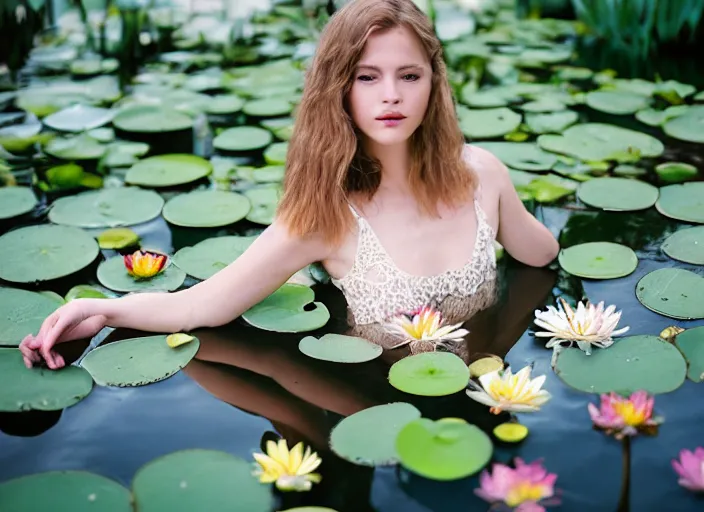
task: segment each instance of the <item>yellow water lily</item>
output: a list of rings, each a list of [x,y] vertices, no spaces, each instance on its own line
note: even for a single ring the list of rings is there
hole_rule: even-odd
[[[509,368],[494,371],[483,375],[479,377],[479,384],[473,381],[468,382],[471,389],[466,390],[467,395],[474,400],[489,406],[492,414],[498,414],[503,411],[516,412],[535,412],[552,397],[548,391],[541,389],[546,379],[545,374],[531,380],[531,366],[526,366],[514,375]]]
[[[428,306],[425,306],[409,314],[401,314],[394,317],[387,324],[387,328],[390,332],[399,336],[404,339],[393,348],[397,348],[415,341],[438,343],[442,341],[460,341],[469,331],[460,328],[461,323],[450,325],[444,325],[444,320],[441,313]]]
[[[130,275],[139,279],[144,279],[152,277],[159,273],[165,268],[168,258],[165,254],[158,253],[153,251],[142,250],[138,250],[131,254],[127,254],[123,256],[125,267]]]
[[[274,482],[277,488],[282,491],[309,491],[312,487],[312,483],[317,483],[321,481],[321,475],[312,472],[321,464],[322,460],[315,452],[311,452],[311,448],[307,446],[304,453],[302,441],[298,443],[289,451],[286,439],[281,439],[276,443],[270,439],[266,444],[266,454],[254,453],[253,456],[259,465],[253,474],[258,477],[261,483],[270,483]]]

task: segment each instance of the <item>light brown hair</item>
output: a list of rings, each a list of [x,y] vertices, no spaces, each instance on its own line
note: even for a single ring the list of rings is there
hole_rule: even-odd
[[[293,234],[300,236],[316,234],[332,245],[342,242],[345,232],[354,224],[347,202],[350,193],[355,192],[371,197],[378,188],[381,176],[378,161],[365,154],[346,106],[346,97],[352,86],[355,71],[371,32],[404,26],[417,36],[428,57],[432,71],[431,93],[424,120],[411,137],[411,168],[409,172],[409,185],[424,212],[436,216],[438,202],[453,206],[466,200],[474,190],[475,179],[462,157],[465,140],[458,124],[440,43],[427,16],[410,0],[352,0],[331,17],[321,36],[316,53],[306,74],[304,91],[296,114],[293,135],[289,142],[283,192],[277,214]]]

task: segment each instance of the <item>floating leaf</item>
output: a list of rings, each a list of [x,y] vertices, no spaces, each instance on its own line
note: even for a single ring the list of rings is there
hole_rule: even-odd
[[[3,377],[3,382],[0,388],[0,412],[17,412],[33,410],[49,411],[65,409],[77,403],[91,393],[93,382],[90,375],[84,370],[75,366],[66,366],[58,370],[53,370],[39,367],[27,368],[24,364],[21,351],[14,348],[0,348],[0,373]],[[0,491],[0,503],[4,495]]]
[[[285,165],[288,148],[289,145],[288,142],[279,142],[271,145],[266,149],[263,155],[267,164],[272,165]]]
[[[460,127],[464,135],[471,139],[494,138],[510,133],[517,129],[520,125],[522,116],[508,108],[500,108],[478,109],[470,110],[460,105],[457,109],[459,119]]]
[[[533,113],[525,115],[525,122],[529,130],[533,133],[539,134],[552,133],[560,133],[577,122],[579,117],[576,112],[569,110],[539,114]]]
[[[243,99],[235,95],[221,95],[215,96],[208,103],[206,110],[209,114],[233,114],[241,111],[245,103]]]
[[[645,124],[652,126],[660,126],[669,120],[679,116],[687,112],[691,108],[687,105],[677,105],[679,106],[668,107],[667,109],[660,111],[650,108],[638,111],[635,115],[636,119]]]
[[[234,223],[246,217],[251,207],[249,200],[241,194],[233,192],[216,190],[199,190],[190,193],[177,195],[167,202],[163,210],[163,216],[168,222],[174,225],[186,227],[206,228],[226,226]]]
[[[153,188],[174,186],[188,184],[206,177],[212,172],[212,166],[209,161],[199,156],[188,154],[169,154],[151,157],[137,162],[129,169],[125,177],[125,182],[135,185]]]
[[[493,446],[489,437],[475,425],[467,423],[463,419],[443,418],[436,421],[426,418],[421,418],[408,423],[400,432],[396,441],[396,447],[402,465],[409,470],[426,478],[443,481],[460,479],[475,474],[490,461],[493,451]]]
[[[686,359],[688,364],[688,378],[693,381],[698,383],[704,381],[704,327],[700,326],[685,330],[684,332],[679,333],[675,339],[675,343]]]
[[[191,342],[197,338],[190,335],[183,333],[175,333],[167,336],[166,339],[167,345],[172,348],[175,348],[185,344]]]
[[[667,183],[679,183],[696,177],[698,171],[696,167],[690,164],[678,162],[666,162],[656,166],[655,170],[661,180]]]
[[[246,218],[250,221],[258,224],[269,225],[273,222],[278,204],[281,194],[281,187],[277,185],[268,185],[249,189],[243,192],[246,197],[250,200],[252,207]]]
[[[318,339],[312,336],[305,337],[300,341],[298,346],[300,351],[306,355],[313,358],[327,361],[343,363],[358,363],[370,361],[380,356],[383,351],[382,347],[363,338],[329,333]]]
[[[148,279],[136,279],[128,273],[122,256],[116,256],[104,261],[98,266],[97,273],[97,278],[100,283],[107,288],[114,291],[121,292],[156,291],[173,291],[179,288],[185,280],[186,275],[184,271],[172,264],[167,266],[163,271]]]
[[[641,181],[626,178],[610,177],[603,177],[590,180],[582,183],[577,191],[577,197],[587,205],[605,210],[616,211],[634,211],[648,209],[655,204],[659,196],[659,191],[657,187]]]
[[[365,466],[377,466],[394,465],[398,463],[398,456],[396,450],[396,440],[399,433],[408,423],[421,417],[420,411],[414,406],[408,403],[398,402],[370,407],[345,418],[332,429],[330,436],[330,446],[333,452],[340,457],[353,463]]]
[[[666,134],[676,139],[696,143],[704,143],[704,105],[691,106],[687,112],[668,121],[663,125],[663,129]]]
[[[633,114],[640,110],[647,108],[650,104],[650,98],[643,95],[631,92],[612,90],[598,90],[587,93],[586,98],[586,104],[595,110],[618,115]]]
[[[249,101],[243,106],[242,110],[246,115],[256,117],[279,117],[288,115],[293,111],[293,106],[288,100],[279,98],[265,98],[267,99],[253,100]]]
[[[98,385],[124,387],[141,386],[161,381],[172,376],[187,365],[196,354],[200,346],[200,341],[196,338],[182,346],[171,348],[167,342],[167,335],[157,335],[147,337],[133,338],[104,344],[90,351],[82,360],[81,366],[87,370]]]
[[[523,424],[512,422],[507,422],[496,426],[493,430],[495,437],[504,442],[516,443],[525,439],[528,434],[528,428]]]
[[[526,142],[521,143],[517,142],[482,142],[474,144],[492,153],[510,168],[531,171],[545,171],[550,170],[557,161],[557,157],[553,154],[544,151],[535,144]]]
[[[389,371],[389,381],[392,386],[406,393],[425,396],[440,396],[453,394],[464,389],[468,383],[470,374],[467,365],[456,354],[449,352],[424,352],[403,358],[392,365]]]
[[[50,225],[36,225],[13,230],[0,236],[0,279],[16,283],[29,283],[54,279],[70,275],[90,265],[98,255],[99,249],[96,241],[84,231],[73,227]]]
[[[51,298],[39,293],[18,289],[0,287],[0,310],[2,314],[0,318],[0,346],[18,346],[28,334],[36,335],[45,319],[61,305]]]
[[[300,332],[311,331],[324,326],[330,318],[329,311],[322,302],[313,302],[315,294],[312,289],[306,286],[295,284],[285,284],[272,294],[242,314],[242,318],[247,322],[257,328],[269,331],[284,332]],[[303,309],[312,302],[314,307],[311,311]]]
[[[140,239],[139,235],[135,232],[128,228],[113,228],[104,231],[97,235],[97,239],[100,249],[111,249],[118,250],[137,245]]]
[[[28,187],[2,187],[0,190],[0,220],[10,219],[30,212],[34,209],[38,202],[36,197],[32,189]]]
[[[645,307],[662,315],[678,319],[699,319],[704,318],[704,277],[687,270],[676,268],[661,268],[647,274],[640,279],[636,287],[636,297]]]
[[[68,302],[75,299],[84,298],[95,298],[102,299],[107,297],[102,291],[92,286],[88,285],[76,285],[70,289],[67,293],[65,297],[65,301]]]
[[[110,122],[115,114],[114,110],[99,108],[87,105],[79,104],[75,104],[48,116],[43,119],[43,123],[48,127],[57,131],[74,132],[81,132],[98,128]]]
[[[44,151],[48,154],[56,158],[66,160],[96,160],[102,157],[106,150],[106,146],[85,134],[67,138],[54,138],[47,143],[44,147]]]
[[[504,365],[504,361],[498,356],[492,355],[493,356],[484,357],[477,360],[470,364],[468,368],[469,369],[471,378],[477,378],[485,374],[498,370],[503,369]]]
[[[632,249],[624,245],[608,242],[590,242],[572,246],[561,250],[558,256],[558,260],[562,269],[571,274],[580,277],[594,279],[613,279],[627,276],[635,270],[638,264],[638,258]]]
[[[130,133],[160,133],[184,130],[188,130],[192,128],[194,124],[194,119],[188,115],[168,107],[153,105],[134,105],[122,109],[113,119],[113,125],[118,129]]]
[[[704,265],[704,226],[699,226],[695,227],[682,229],[669,236],[663,243],[662,248],[663,252],[671,258],[691,264]]]
[[[218,135],[213,140],[213,148],[220,150],[238,152],[257,150],[265,147],[272,143],[273,137],[270,132],[262,128],[250,126],[228,128]]]
[[[686,222],[697,223],[704,223],[704,182],[689,182],[684,184],[677,184],[661,187],[658,201],[655,205],[658,211],[667,217]]]
[[[191,247],[185,247],[176,252],[173,257],[173,263],[189,275],[198,279],[204,280],[209,278],[233,262],[242,255],[257,237],[253,236],[224,236],[207,239]]]
[[[680,387],[684,381],[686,372],[686,363],[679,351],[671,344],[655,336],[644,335],[621,338],[608,348],[594,351],[589,356],[578,348],[564,348],[558,354],[554,369],[559,378],[568,385],[581,391],[598,394],[615,392],[625,396],[640,390],[644,390],[652,394],[668,393]]]
[[[539,113],[565,111],[566,105],[556,98],[546,96],[538,99],[538,100],[525,103],[519,107],[526,112]]]

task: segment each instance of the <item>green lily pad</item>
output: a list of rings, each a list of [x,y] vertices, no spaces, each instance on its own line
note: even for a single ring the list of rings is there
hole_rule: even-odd
[[[279,142],[271,145],[266,149],[263,155],[267,164],[272,165],[285,165],[289,145],[288,142]]]
[[[560,133],[578,121],[579,117],[577,112],[568,110],[554,112],[537,114],[533,113],[526,114],[525,118],[525,122],[528,128],[531,132],[536,134],[555,133]]]
[[[228,512],[233,510],[233,503],[237,510],[252,512],[268,512],[274,509],[274,498],[268,485],[260,484],[252,474],[252,466],[249,462],[224,452],[200,449],[192,449],[174,452],[151,461],[137,471],[132,483],[132,490],[136,509],[142,512],[192,512],[196,510],[206,510],[210,512]]]
[[[704,381],[704,327],[701,326],[685,330],[676,336],[675,343],[686,359],[688,364],[688,378],[693,381],[698,383]]]
[[[356,464],[366,466],[381,466],[397,464],[399,459],[396,449],[396,440],[399,433],[408,423],[421,418],[421,412],[414,406],[408,403],[398,402],[375,406],[362,410],[343,419],[332,430],[330,436],[330,447],[335,454],[344,459]]]
[[[32,189],[28,187],[2,187],[0,190],[0,220],[8,219],[22,215],[32,211],[37,204],[38,201]]]
[[[659,314],[676,319],[704,319],[704,277],[687,270],[676,268],[662,268],[651,272],[641,278],[636,286],[636,297],[647,308]]]
[[[0,236],[0,279],[16,283],[29,283],[54,279],[70,275],[90,265],[100,253],[97,242],[83,230],[68,226],[46,225],[37,225],[17,229]]]
[[[87,396],[92,391],[93,381],[88,373],[83,369],[73,366],[66,366],[58,370],[36,367],[28,369],[24,364],[21,352],[14,348],[0,348],[0,373],[3,377],[3,382],[0,388],[0,412],[18,412],[32,410],[48,411],[65,409],[77,403]],[[0,493],[0,503],[4,494]]]
[[[190,342],[174,348],[168,346],[165,335],[152,336],[127,339],[101,345],[87,354],[81,362],[81,366],[88,371],[97,384],[103,386],[129,387],[146,385],[164,380],[172,376],[186,366],[196,354],[200,346],[199,338],[195,338]]]
[[[125,132],[138,133],[159,133],[177,131],[191,129],[194,124],[194,119],[188,115],[168,107],[155,105],[135,105],[123,108],[113,119],[113,124],[116,128]]]
[[[456,355],[450,352],[425,352],[403,358],[392,365],[388,376],[390,384],[396,388],[406,393],[425,396],[438,396],[449,395],[463,390],[469,381],[470,374],[467,365]]]
[[[82,471],[48,471],[41,473],[12,479],[0,484],[0,509],[9,512],[36,512],[48,510],[64,510],[74,512],[92,512],[98,510],[102,512],[132,512],[132,498],[129,490],[118,483],[102,476]]]
[[[318,338],[311,336],[304,337],[300,342],[298,346],[300,351],[306,355],[313,358],[327,361],[343,363],[358,363],[370,361],[380,356],[383,351],[382,347],[363,338],[330,333]]]
[[[174,186],[188,184],[206,177],[212,172],[212,166],[209,161],[199,156],[188,154],[169,154],[149,157],[134,164],[128,171],[125,177],[125,182],[135,185],[153,188]]]
[[[266,186],[251,188],[242,193],[249,199],[251,205],[251,209],[246,218],[250,221],[258,224],[269,225],[273,222],[281,194],[281,187],[277,185]]]
[[[636,112],[635,117],[641,122],[650,126],[660,126],[669,120],[684,114],[689,110],[690,106],[686,105],[676,105],[678,106],[673,106],[661,111],[649,108]]]
[[[530,195],[530,197],[541,203],[551,203],[574,193],[576,186],[564,186],[569,180],[548,175],[548,176],[538,178],[531,181],[526,185],[515,187],[519,193],[523,192]],[[562,182],[556,182],[559,178]]]
[[[704,223],[704,182],[689,182],[684,184],[675,184],[661,187],[659,198],[655,206],[659,212],[667,217],[686,222],[697,223]]]
[[[104,261],[98,266],[97,273],[97,279],[103,286],[111,290],[119,292],[158,291],[173,291],[179,288],[185,280],[186,274],[179,268],[172,264],[167,264],[166,268],[161,272],[153,277],[146,279],[137,279],[128,274],[126,267],[124,265],[124,260],[122,256],[116,256]]]
[[[251,151],[261,149],[271,144],[273,137],[272,133],[262,128],[250,126],[228,128],[218,135],[213,140],[213,148],[220,150],[238,152]]]
[[[244,105],[242,110],[246,115],[256,117],[276,117],[287,116],[292,112],[293,108],[292,104],[288,100],[279,98],[268,98],[264,99],[254,100],[249,101]]]
[[[136,246],[140,240],[140,236],[135,232],[128,228],[111,228],[100,233],[97,237],[98,244],[101,249],[109,249],[118,250],[130,247]]]
[[[493,138],[505,135],[512,132],[518,128],[521,122],[522,116],[508,108],[502,107],[498,108],[480,109],[474,109],[472,110],[459,106],[457,110],[459,119],[460,127],[464,135],[471,139]]]
[[[208,103],[206,110],[208,114],[233,114],[241,111],[246,101],[235,95],[229,94],[225,95],[214,96]]]
[[[54,138],[47,143],[44,147],[44,151],[48,154],[56,158],[66,160],[96,160],[102,157],[106,151],[106,146],[87,135],[84,134],[68,138]]]
[[[578,277],[593,279],[613,279],[627,276],[635,270],[638,264],[637,254],[630,248],[624,245],[608,242],[590,242],[572,246],[561,250],[558,256],[559,265],[567,272]]]
[[[293,133],[294,119],[289,117],[285,117],[281,118],[264,119],[260,121],[261,126],[269,130],[278,138],[285,141],[289,141]]]
[[[558,377],[567,385],[581,391],[598,394],[615,392],[625,396],[639,390],[644,390],[652,394],[668,393],[680,387],[684,381],[686,373],[686,362],[675,346],[655,336],[643,335],[620,338],[609,348],[594,351],[589,355],[577,348],[564,348],[558,354],[554,369]]]
[[[270,165],[260,168],[252,168],[238,167],[237,172],[238,179],[243,179],[257,183],[280,183],[283,181],[285,174],[285,166],[281,165]]]
[[[529,171],[545,171],[550,170],[557,161],[556,155],[544,151],[534,143],[524,142],[482,142],[474,144],[492,153],[510,168]]]
[[[655,167],[655,171],[663,182],[672,183],[679,183],[696,177],[698,171],[696,167],[690,164],[678,162],[669,162],[660,164]]]
[[[443,418],[436,421],[426,418],[420,418],[405,425],[397,437],[396,448],[403,466],[413,472],[429,479],[444,481],[465,478],[478,472],[489,462],[493,453],[493,445],[489,436],[476,426],[456,418]]]
[[[601,177],[584,182],[578,187],[577,196],[583,203],[596,208],[613,211],[634,211],[648,209],[655,204],[659,196],[659,191],[657,187],[641,181],[626,178],[614,177]]]
[[[639,177],[644,176],[648,174],[647,170],[641,167],[636,166],[627,164],[616,165],[613,170],[613,174],[620,177]]]
[[[263,330],[279,332],[299,332],[312,331],[324,326],[330,318],[329,311],[322,302],[314,302],[314,293],[312,289],[306,286],[295,284],[285,284],[272,294],[242,314],[242,318],[251,325]],[[312,302],[315,308],[307,312],[303,308]]]
[[[243,195],[233,192],[217,190],[199,190],[190,193],[177,195],[168,201],[164,207],[163,212],[164,218],[170,223],[177,226],[205,228],[226,226],[234,223],[246,217],[251,207],[249,200]]]
[[[528,102],[520,106],[521,109],[526,112],[537,113],[556,112],[565,110],[566,105],[558,99],[547,96],[538,99],[538,100]]]
[[[666,134],[676,139],[696,143],[704,143],[704,105],[691,106],[687,112],[681,115],[669,120],[663,125],[663,129]]]
[[[97,298],[102,299],[107,297],[102,291],[95,287],[88,285],[76,285],[70,289],[67,293],[65,297],[65,301],[68,302],[75,299],[84,298]]]
[[[30,334],[36,335],[45,319],[57,309],[61,304],[42,294],[19,289],[0,287],[0,309],[3,313],[0,317],[0,346],[19,346],[24,337]]]
[[[46,173],[47,182],[54,188],[63,188],[68,189],[80,186],[81,182],[86,176],[83,167],[73,163],[63,164],[65,165],[54,166],[48,169]]]
[[[135,187],[122,187],[85,192],[74,196],[60,198],[55,201],[49,213],[49,220],[54,223],[69,226],[85,228],[102,228],[134,225],[149,221],[159,216],[165,201],[156,192]]]
[[[75,104],[52,114],[46,117],[42,120],[45,125],[50,128],[58,131],[73,132],[81,132],[101,127],[109,123],[115,114],[114,110],[101,108],[80,104]]]
[[[643,95],[631,92],[612,90],[598,90],[587,93],[586,98],[586,104],[593,109],[603,112],[619,115],[634,114],[638,111],[647,108],[650,104],[650,98]]]
[[[690,228],[682,229],[669,236],[663,243],[661,247],[664,253],[671,258],[691,264],[704,265],[704,226],[698,226]]]
[[[173,263],[189,275],[198,279],[204,280],[209,278],[233,262],[244,253],[257,237],[253,236],[222,236],[204,240],[191,247],[185,247],[176,252],[173,257]]]

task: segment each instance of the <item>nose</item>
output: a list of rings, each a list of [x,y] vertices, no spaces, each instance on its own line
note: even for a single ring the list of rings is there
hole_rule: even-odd
[[[401,102],[401,97],[397,83],[394,76],[386,80],[384,84],[384,88],[383,92],[384,96],[384,104],[397,104]]]

